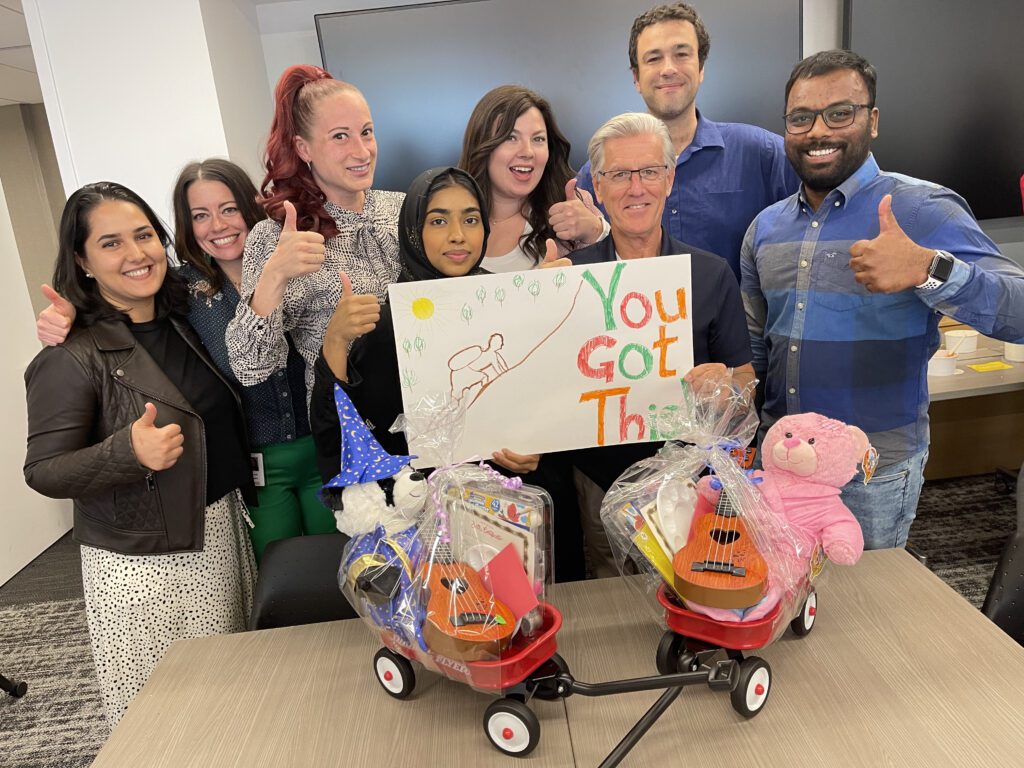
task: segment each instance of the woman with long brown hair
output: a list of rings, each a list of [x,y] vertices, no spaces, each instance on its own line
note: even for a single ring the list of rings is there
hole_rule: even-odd
[[[521,86],[505,85],[489,91],[476,105],[466,127],[459,165],[474,177],[489,202],[491,234],[483,268],[491,273],[532,269],[546,258],[548,240],[554,241],[559,256],[578,247],[594,243],[608,233],[605,223],[589,194],[575,190],[575,173],[569,165],[570,144],[559,129],[549,102],[537,93]]]

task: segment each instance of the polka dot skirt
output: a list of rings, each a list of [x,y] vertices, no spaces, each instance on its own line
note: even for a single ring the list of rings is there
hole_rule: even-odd
[[[205,547],[203,551],[161,555],[125,555],[83,545],[81,551],[86,612],[95,662],[108,724],[114,728],[173,640],[245,631],[252,603],[256,569],[243,517],[244,506],[235,490],[205,508]]]

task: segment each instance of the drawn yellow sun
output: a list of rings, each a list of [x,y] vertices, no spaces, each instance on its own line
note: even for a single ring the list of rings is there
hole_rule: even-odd
[[[431,299],[424,297],[420,297],[412,301],[411,309],[413,316],[420,320],[426,320],[430,318],[434,315],[435,307]]]

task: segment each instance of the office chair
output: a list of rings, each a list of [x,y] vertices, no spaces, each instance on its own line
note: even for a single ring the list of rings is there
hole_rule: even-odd
[[[337,575],[347,537],[339,532],[277,540],[268,544],[262,557],[249,626],[250,630],[299,625],[352,618],[358,616],[338,589]]]
[[[15,698],[20,698],[27,692],[27,683],[23,682],[15,683],[0,674],[0,689]]]
[[[1009,537],[995,571],[981,611],[1016,641],[1024,646],[1024,464],[1022,464],[1016,485],[1017,521],[1016,531]]]

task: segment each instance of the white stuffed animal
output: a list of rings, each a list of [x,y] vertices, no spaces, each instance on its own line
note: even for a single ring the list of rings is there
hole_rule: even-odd
[[[417,524],[426,504],[428,489],[426,478],[423,474],[406,465],[396,474],[390,478],[347,486],[341,493],[342,508],[334,512],[338,530],[352,537],[373,531],[378,525],[382,525],[390,536]]]

